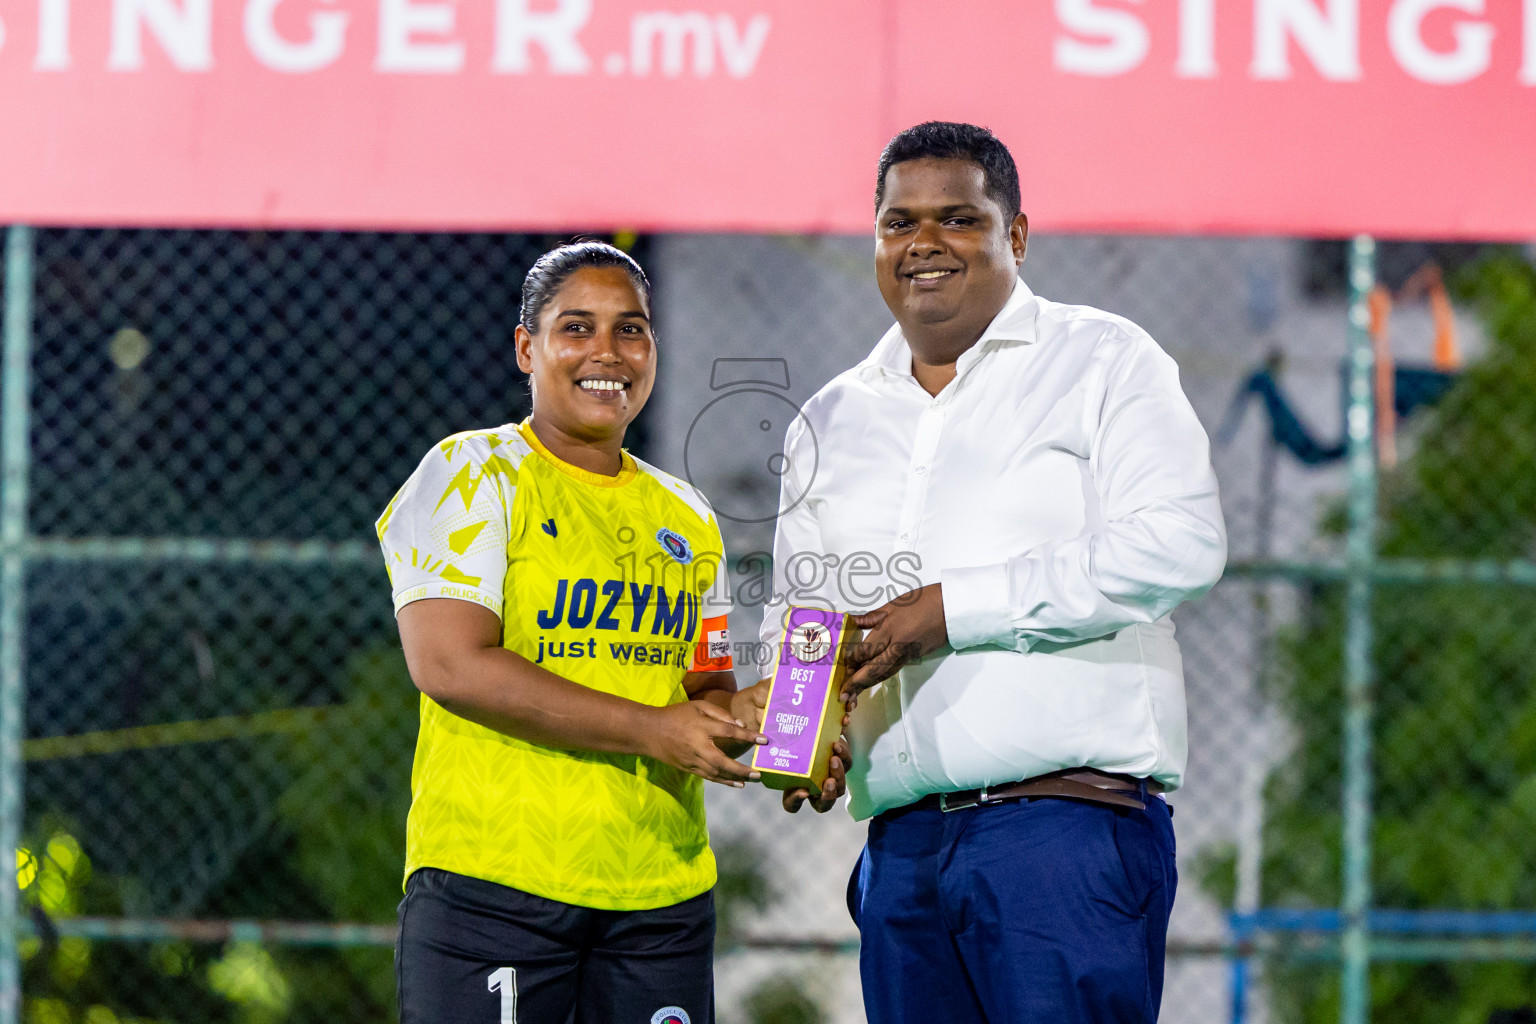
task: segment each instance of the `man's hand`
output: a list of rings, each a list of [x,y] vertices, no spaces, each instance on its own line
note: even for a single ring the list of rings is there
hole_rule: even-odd
[[[906,594],[870,612],[854,616],[854,622],[865,632],[862,641],[850,647],[848,665],[851,671],[844,683],[843,694],[850,710],[856,706],[858,694],[895,674],[902,666],[947,644],[948,639],[940,584],[932,584]]]
[[[846,768],[850,759],[850,752],[846,738],[840,737],[832,746],[829,777],[824,781],[820,792],[813,797],[807,788],[799,788],[785,791],[782,800],[784,809],[790,813],[796,813],[807,800],[818,813],[824,813],[832,808],[836,802],[846,791]],[[842,722],[846,726],[849,717],[845,715]]]
[[[716,743],[721,740],[755,744],[766,744],[767,737],[738,723],[730,714],[706,700],[693,701],[655,708],[649,717],[646,755],[709,781],[740,788],[748,781],[758,781],[760,773],[726,755]]]

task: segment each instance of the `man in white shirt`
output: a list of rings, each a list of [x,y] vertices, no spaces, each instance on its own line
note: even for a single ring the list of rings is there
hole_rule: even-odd
[[[853,816],[872,819],[868,842],[849,884],[849,904],[861,931],[861,974],[871,1024],[1155,1022],[1160,1002],[1167,923],[1176,883],[1170,811],[1160,794],[1180,785],[1187,757],[1182,665],[1169,612],[1213,586],[1225,564],[1226,538],[1205,434],[1180,388],[1176,365],[1136,324],[1095,309],[1037,298],[1018,277],[1028,238],[1013,158],[991,133],[967,124],[927,123],[900,133],[882,153],[876,195],[876,278],[897,322],[866,359],[822,388],[790,430],[775,550],[775,602],[765,611],[763,640],[777,642],[786,604],[813,604],[858,612],[866,640],[852,661],[847,784]],[[791,811],[810,794],[786,795]]]

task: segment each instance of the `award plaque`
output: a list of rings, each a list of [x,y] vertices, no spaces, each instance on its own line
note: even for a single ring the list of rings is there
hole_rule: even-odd
[[[858,641],[860,633],[849,615],[815,608],[790,607],[776,668],[772,677],[761,729],[770,743],[755,748],[751,766],[760,772],[763,785],[776,789],[806,788],[817,793],[829,774],[830,748],[840,734],[844,705],[840,697],[845,674],[845,647]]]

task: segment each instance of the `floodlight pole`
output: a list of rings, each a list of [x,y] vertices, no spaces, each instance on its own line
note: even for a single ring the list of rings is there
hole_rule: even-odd
[[[0,386],[0,1024],[19,1024],[21,1000],[18,948],[19,898],[16,860],[22,825],[22,749],[24,702],[25,554],[28,496],[30,364],[33,275],[33,233],[29,226],[15,224],[8,229],[5,247],[3,345],[3,382]]]
[[[1376,246],[1371,236],[1359,235],[1352,240],[1349,251],[1349,387],[1346,425],[1349,485],[1346,563],[1347,597],[1344,670],[1343,853],[1341,1024],[1367,1024],[1370,1017],[1370,945],[1372,793],[1371,735],[1374,704],[1372,669],[1372,589],[1376,554],[1377,474],[1374,396],[1375,357],[1370,331],[1369,297],[1376,284]]]

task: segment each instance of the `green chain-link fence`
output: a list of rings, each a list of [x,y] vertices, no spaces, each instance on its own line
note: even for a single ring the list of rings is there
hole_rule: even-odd
[[[412,235],[11,229],[7,252],[3,613],[0,617],[0,842],[19,849],[16,963],[21,965],[19,1019],[31,1024],[369,1022],[393,1019],[392,944],[415,713],[371,526],[427,446],[451,432],[520,418],[527,394],[510,354],[521,275],[550,239],[510,235]],[[1380,252],[1380,276],[1396,292],[1427,257],[1448,259],[1464,368],[1431,368],[1429,309],[1415,298],[1393,314],[1402,407],[1396,466],[1377,475],[1370,402],[1379,391],[1364,311],[1377,250],[1357,246],[1353,279],[1342,246],[1281,240],[1039,238],[1024,275],[1045,296],[1100,305],[1145,324],[1179,361],[1185,386],[1211,433],[1233,540],[1233,570],[1210,595],[1176,613],[1190,683],[1190,784],[1174,796],[1183,870],[1164,1021],[1331,1020],[1364,1010],[1367,953],[1377,1020],[1486,1021],[1536,1004],[1535,859],[1526,853],[1536,819],[1536,273],[1515,253],[1392,247]],[[773,488],[731,459],[740,446],[727,421],[686,439],[712,400],[715,358],[774,357],[790,366],[790,406],[862,355],[889,322],[872,286],[866,240],[666,235],[637,243],[657,285],[661,386],[631,445],[674,472],[691,463],[721,508],[746,508]],[[863,830],[844,815],[783,817],[773,793],[709,793],[710,824],[722,860],[721,1016],[739,1022],[861,1021],[852,931],[841,897]],[[760,524],[723,522],[738,566],[767,543]],[[1367,916],[1367,907],[1456,913]],[[751,636],[753,608],[742,607],[736,635]]]

